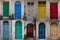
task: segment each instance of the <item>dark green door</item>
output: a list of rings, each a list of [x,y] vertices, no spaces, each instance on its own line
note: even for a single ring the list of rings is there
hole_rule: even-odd
[[[3,17],[8,17],[9,15],[9,2],[3,2]]]
[[[19,40],[22,39],[22,22],[18,21],[17,21],[15,25],[15,39]]]

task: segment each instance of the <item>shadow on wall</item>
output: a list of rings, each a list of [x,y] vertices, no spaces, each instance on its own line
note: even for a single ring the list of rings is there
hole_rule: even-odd
[[[60,37],[58,37],[58,40],[60,40]]]

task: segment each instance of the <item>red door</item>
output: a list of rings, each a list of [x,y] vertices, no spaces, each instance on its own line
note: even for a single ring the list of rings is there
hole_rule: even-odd
[[[28,24],[27,27],[27,37],[33,37],[33,25],[32,24]]]
[[[50,3],[50,19],[58,19],[58,3]]]

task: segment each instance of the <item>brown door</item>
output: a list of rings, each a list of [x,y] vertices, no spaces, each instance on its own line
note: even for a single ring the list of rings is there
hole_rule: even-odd
[[[51,22],[50,28],[50,32],[51,38],[57,38],[58,32],[58,24],[54,22],[52,24]]]

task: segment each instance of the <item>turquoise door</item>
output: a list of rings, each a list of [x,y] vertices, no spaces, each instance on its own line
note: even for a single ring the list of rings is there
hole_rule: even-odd
[[[21,2],[17,1],[15,4],[15,19],[21,19]]]
[[[18,40],[22,39],[22,22],[21,21],[17,21],[15,24],[15,39]]]
[[[41,40],[41,39],[45,39],[45,31],[46,33],[45,28],[45,24],[44,23],[40,23],[39,25],[38,32],[38,38]]]
[[[9,40],[9,22],[8,21],[4,21],[3,24],[3,40]]]
[[[8,17],[9,15],[9,2],[3,2],[3,15],[4,17]]]

